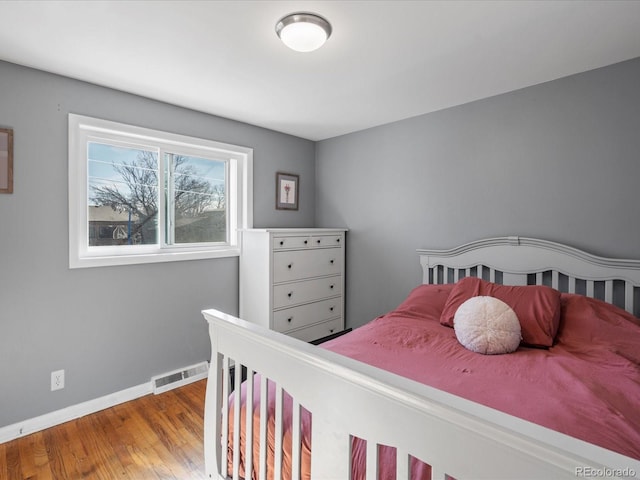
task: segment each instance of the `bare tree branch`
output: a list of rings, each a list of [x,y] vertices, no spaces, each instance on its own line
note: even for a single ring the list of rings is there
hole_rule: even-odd
[[[121,177],[123,185],[91,186],[91,201],[98,206],[109,206],[116,212],[128,212],[137,219],[135,229],[131,232],[131,236],[138,234],[144,237],[144,230],[148,228],[148,224],[156,219],[158,212],[158,192],[159,170],[157,155],[152,152],[143,151],[138,154],[136,160],[122,164],[112,164],[114,169]],[[223,209],[226,202],[224,185],[213,185],[206,179],[201,177],[195,166],[187,164],[187,159],[181,155],[173,158],[172,175],[175,195],[173,201],[176,218],[187,217],[198,217],[211,208]]]

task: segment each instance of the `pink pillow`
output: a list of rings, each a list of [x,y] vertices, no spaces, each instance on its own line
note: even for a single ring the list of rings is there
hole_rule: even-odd
[[[445,304],[454,285],[452,284],[423,284],[414,288],[403,302],[386,316],[410,317],[428,320],[439,321]]]
[[[490,296],[500,299],[512,308],[516,314],[520,322],[522,333],[523,344],[532,346],[545,347],[552,346],[558,330],[561,310],[560,292],[550,287],[544,286],[509,286],[496,284],[473,277],[466,277],[456,283],[451,291],[440,317],[440,323],[450,327],[454,327],[454,316],[460,305],[470,298],[477,296]]]

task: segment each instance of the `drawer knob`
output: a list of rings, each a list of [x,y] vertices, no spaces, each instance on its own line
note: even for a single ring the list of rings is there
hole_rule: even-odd
[[[284,241],[280,241],[279,243],[281,246],[284,245]]]
[[[286,295],[290,298],[291,298],[293,294],[293,292],[290,292]]]
[[[334,284],[331,284],[330,287],[330,289],[334,289]]]
[[[332,258],[330,261],[330,265],[331,263],[333,265],[335,262],[334,258],[333,260]]]
[[[330,329],[330,333],[334,333],[334,329]]]
[[[307,245],[308,244],[308,240],[304,240],[304,244]]]
[[[292,264],[288,264],[288,269],[291,269],[292,268]]]
[[[293,317],[290,317],[286,320],[290,323],[291,323],[293,319]]]
[[[336,239],[337,243],[340,243],[340,238],[338,238]]]
[[[319,238],[317,241],[317,244],[320,244],[321,242],[321,241]]]
[[[333,312],[335,307],[333,306],[331,306],[330,308],[330,312],[331,310]]]

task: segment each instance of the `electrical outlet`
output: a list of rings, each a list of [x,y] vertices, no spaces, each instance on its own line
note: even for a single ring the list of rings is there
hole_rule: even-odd
[[[51,391],[59,390],[64,388],[65,384],[65,374],[64,370],[59,370],[51,373]]]

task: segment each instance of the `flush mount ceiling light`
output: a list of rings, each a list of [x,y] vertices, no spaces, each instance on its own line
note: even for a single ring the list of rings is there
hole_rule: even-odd
[[[332,32],[332,28],[329,22],[321,16],[315,14],[303,12],[298,12],[287,15],[277,22],[276,27],[276,33],[285,45],[294,50],[300,52],[309,52],[317,49],[323,45],[330,36]]]

